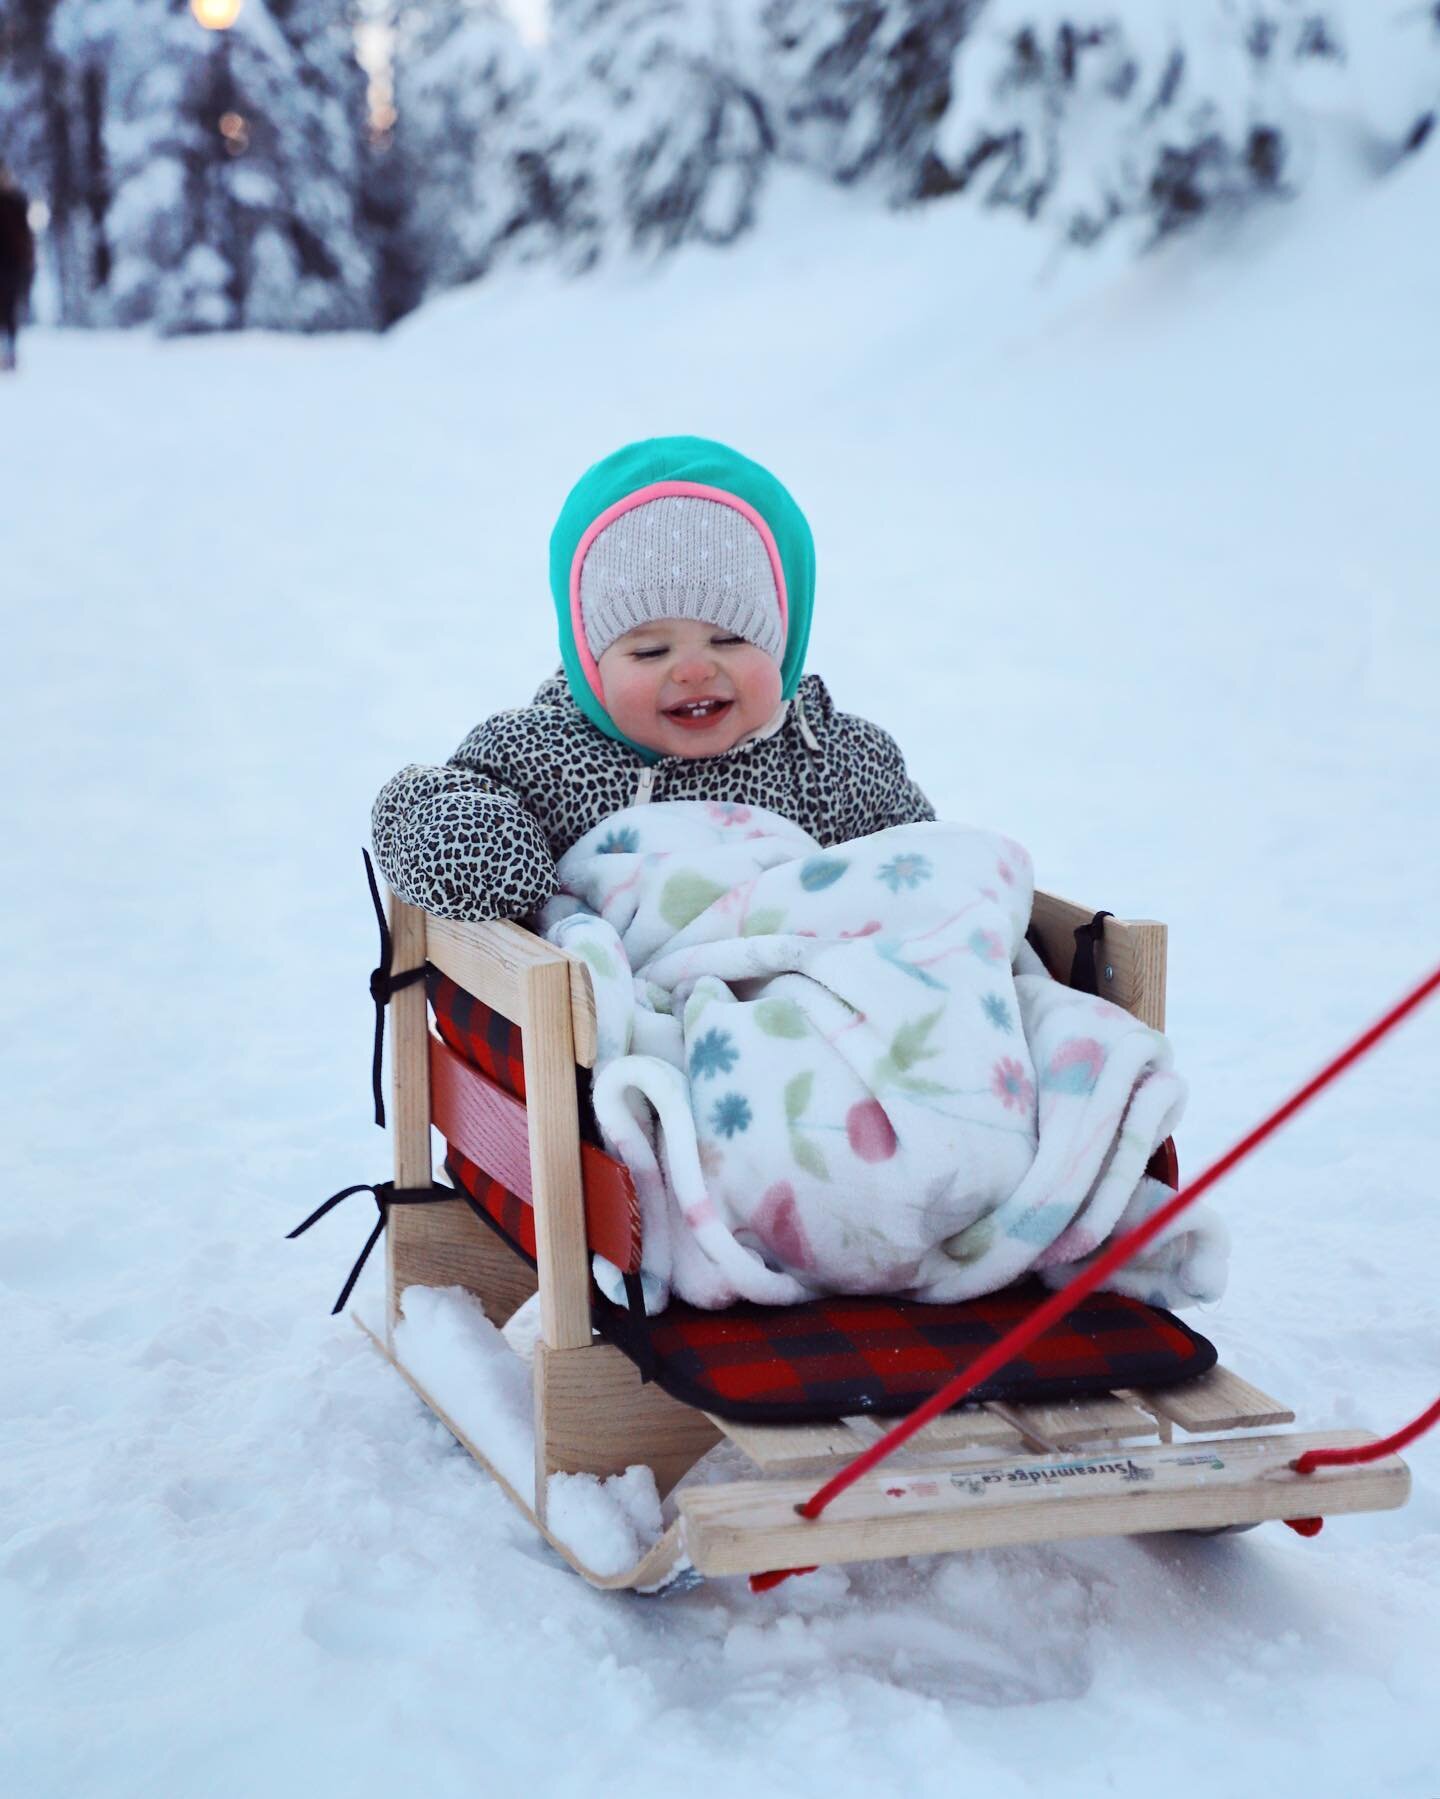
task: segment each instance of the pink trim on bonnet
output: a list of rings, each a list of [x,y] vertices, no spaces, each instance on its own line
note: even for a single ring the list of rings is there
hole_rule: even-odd
[[[675,480],[656,483],[629,494],[606,509],[588,526],[576,549],[570,572],[570,602],[573,636],[581,666],[594,695],[604,706],[604,692],[597,662],[592,655],[584,633],[580,589],[581,570],[590,546],[605,528],[629,510],[664,496],[696,497],[727,505],[741,514],[758,532],[766,549],[775,582],[783,636],[788,634],[788,611],[785,580],[778,547],[768,524],[754,508],[730,492],[703,484]]]

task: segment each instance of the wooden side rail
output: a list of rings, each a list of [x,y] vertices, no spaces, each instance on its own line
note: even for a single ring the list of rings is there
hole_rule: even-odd
[[[1125,921],[1111,917],[1104,921],[1103,937],[1096,950],[1097,986],[1101,996],[1124,1008],[1157,1031],[1164,1031],[1167,942],[1167,928],[1163,923],[1141,920]],[[1067,985],[1075,952],[1075,929],[1090,923],[1094,912],[1039,890],[1035,892],[1031,929],[1050,974]]]
[[[425,1187],[431,1185],[429,1063],[426,1042],[429,1033],[425,984],[418,981],[395,993],[390,1002],[392,1049],[391,1122],[396,1186]],[[403,1267],[406,1251],[422,1244],[431,1226],[421,1216],[429,1207],[394,1207],[386,1233],[387,1345],[393,1352],[393,1332],[398,1319],[398,1298],[404,1282]],[[393,973],[397,975],[424,965],[427,955],[427,914],[422,910],[408,905],[391,894],[389,908]]]
[[[559,964],[567,968],[575,1062],[584,1067],[594,1067],[597,1050],[595,1003],[587,965],[517,924],[507,921],[468,923],[426,916],[426,952],[429,962],[470,994],[527,1032],[527,977],[537,969]]]

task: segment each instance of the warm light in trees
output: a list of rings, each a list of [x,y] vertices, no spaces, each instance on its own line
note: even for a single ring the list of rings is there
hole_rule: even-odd
[[[243,0],[190,0],[190,10],[199,24],[207,29],[219,31],[228,29],[234,24],[242,8]]]

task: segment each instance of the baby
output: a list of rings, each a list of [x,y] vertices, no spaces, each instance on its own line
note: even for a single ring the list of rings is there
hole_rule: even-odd
[[[407,766],[381,789],[371,819],[376,856],[389,885],[404,899],[441,916],[472,920],[525,917],[556,892],[555,860],[592,827],[630,805],[653,800],[710,800],[761,806],[790,819],[827,847],[893,826],[936,817],[890,736],[875,724],[837,710],[819,676],[803,674],[814,587],[814,549],[808,522],[787,490],[768,470],[721,444],[696,437],[666,437],[629,444],[590,468],[571,491],[551,536],[550,573],[564,669],[544,683],[529,706],[500,712],[472,730],[445,767]]]

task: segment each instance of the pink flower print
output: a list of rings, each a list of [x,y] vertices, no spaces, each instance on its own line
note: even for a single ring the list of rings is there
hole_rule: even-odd
[[[752,815],[751,808],[739,804],[720,802],[709,802],[706,807],[708,817],[723,826],[741,825],[750,822]]]
[[[1050,1058],[1042,1078],[1042,1084],[1046,1090],[1077,1095],[1086,1095],[1092,1091],[1104,1067],[1106,1054],[1099,1042],[1092,1038],[1071,1038],[1062,1043]]]
[[[813,1254],[802,1225],[793,1189],[789,1183],[782,1181],[768,1188],[749,1222],[749,1228],[758,1236],[781,1266],[793,1270],[805,1270],[813,1267]]]
[[[1021,1063],[1015,1059],[1007,1057],[997,1062],[992,1072],[991,1091],[1007,1110],[1012,1108],[1027,1114],[1034,1102],[1035,1091]]]
[[[839,933],[840,939],[847,940],[863,938],[879,932],[882,928],[881,922],[877,920],[870,920],[856,930],[850,931],[843,930]]]
[[[1012,868],[1029,869],[1032,863],[1028,853],[1022,845],[1007,837],[1002,837],[1000,841],[1001,852],[1004,859]]]
[[[1009,864],[1003,859],[997,863],[997,875],[1007,886],[1014,885],[1014,874]]]
[[[987,962],[996,963],[1004,961],[1006,957],[1005,944],[997,932],[981,928],[972,932],[968,940],[968,946],[975,955]]]
[[[893,1126],[881,1103],[874,1098],[857,1103],[849,1109],[846,1119],[847,1138],[854,1154],[864,1162],[875,1163],[890,1159],[896,1153],[897,1139]]]
[[[992,903],[999,903],[999,895],[996,889],[988,886],[984,886],[979,889],[981,896]]]

